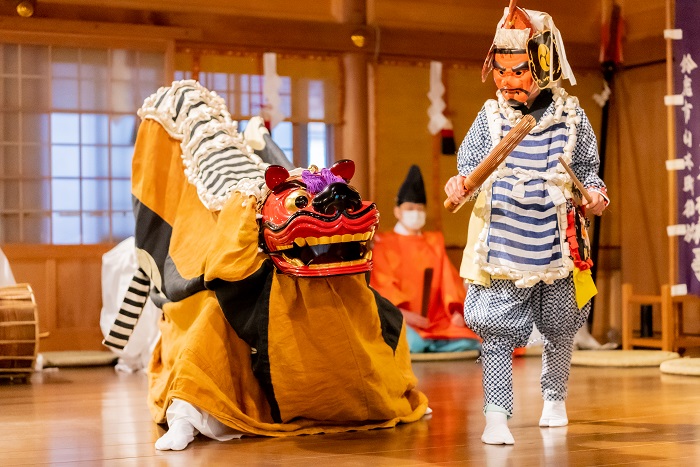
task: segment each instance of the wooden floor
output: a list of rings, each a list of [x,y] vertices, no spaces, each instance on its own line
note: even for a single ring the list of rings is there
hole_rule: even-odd
[[[61,370],[34,374],[29,384],[0,383],[0,466],[45,464],[79,466],[155,466],[234,465],[257,466],[423,466],[427,465],[474,466],[608,466],[612,465],[685,466],[700,465],[700,378],[662,375],[657,368],[617,369],[573,367],[568,401],[569,427],[540,429],[537,425],[542,404],[538,380],[541,362],[536,356],[515,359],[516,413],[509,425],[517,443],[512,447],[483,445],[479,439],[483,429],[481,367],[472,360],[414,363],[414,369],[434,411],[432,418],[392,429],[329,435],[302,436],[287,438],[246,438],[223,443],[198,437],[186,450],[178,452],[157,452],[153,445],[164,429],[151,421],[146,405],[146,376],[118,374],[109,367]]]

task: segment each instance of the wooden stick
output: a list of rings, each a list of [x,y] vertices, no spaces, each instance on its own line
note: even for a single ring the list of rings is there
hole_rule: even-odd
[[[583,185],[578,179],[568,164],[564,161],[562,157],[558,157],[559,161],[570,176],[574,184],[581,193],[583,197],[587,200],[588,203],[592,203],[592,199],[590,195],[586,189]]]
[[[421,315],[426,318],[428,315],[430,303],[430,298],[432,287],[432,280],[434,271],[433,268],[427,268],[424,270],[423,289],[422,294]]]
[[[529,133],[536,125],[536,119],[530,115],[526,115],[506,134],[486,158],[464,179],[464,186],[468,193],[479,187],[498,167]],[[454,204],[448,198],[444,203],[445,208],[453,213],[457,212],[466,201],[466,200],[459,204]]]

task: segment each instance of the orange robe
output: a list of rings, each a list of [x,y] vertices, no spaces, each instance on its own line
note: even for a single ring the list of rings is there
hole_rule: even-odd
[[[424,272],[428,267],[433,269],[428,312],[429,327],[422,329],[414,328],[423,339],[479,339],[474,332],[465,326],[454,326],[451,321],[453,313],[462,313],[466,294],[463,281],[447,256],[442,232],[425,232],[421,235],[402,235],[392,232],[376,234],[373,252],[374,267],[371,276],[370,285],[399,308],[421,314]]]

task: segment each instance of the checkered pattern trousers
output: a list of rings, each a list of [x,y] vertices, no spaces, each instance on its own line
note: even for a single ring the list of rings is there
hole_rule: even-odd
[[[543,399],[550,401],[562,401],[566,399],[574,335],[585,324],[590,308],[590,302],[579,311],[576,303],[573,279],[571,275],[549,285],[542,282],[528,288],[517,288],[511,280],[492,280],[490,288],[471,284],[466,298],[464,315],[466,324],[483,339],[482,347],[483,383],[485,409],[501,411],[511,416],[513,412],[512,355],[515,348],[525,346],[535,324],[544,338],[544,348],[542,361],[541,387]]]

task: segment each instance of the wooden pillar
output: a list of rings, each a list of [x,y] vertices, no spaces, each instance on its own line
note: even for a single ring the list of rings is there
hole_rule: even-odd
[[[668,235],[668,286],[662,286],[662,328],[663,350],[673,350],[676,346],[676,315],[680,313],[679,321],[682,321],[683,303],[674,303],[671,297],[670,291],[677,281],[678,256],[677,237]],[[667,174],[668,186],[668,220],[667,225],[677,225],[677,203],[676,182],[677,172],[668,170]],[[676,149],[675,140],[676,136],[675,119],[675,106],[667,105],[667,160],[676,160]],[[673,54],[673,40],[669,38],[666,41],[666,95],[674,95]],[[665,5],[666,19],[665,23],[666,29],[672,29],[674,25],[674,0],[666,0]]]
[[[351,53],[343,55],[344,75],[344,93],[343,120],[340,133],[339,150],[336,154],[336,159],[350,159],[355,162],[356,170],[351,184],[362,194],[363,198],[369,198],[371,194],[369,185],[370,173],[369,143],[368,132],[368,90],[367,59],[363,53]]]
[[[633,337],[631,301],[632,295],[632,285],[628,283],[622,284],[622,297],[621,301],[622,305],[622,321],[621,325],[622,329],[622,346],[623,350],[628,350],[632,349],[632,341]]]
[[[677,347],[675,344],[676,338],[676,321],[675,316],[677,303],[675,305],[671,293],[671,287],[665,284],[661,286],[661,304],[662,330],[661,335],[662,343],[661,348],[665,351],[675,351]]]
[[[340,0],[337,4],[337,11],[338,19],[348,25],[352,26],[353,31],[347,41],[355,45],[356,51],[342,55],[342,62],[343,67],[342,74],[341,110],[342,120],[335,143],[335,159],[350,159],[355,162],[356,170],[351,184],[362,194],[363,198],[372,199],[372,194],[370,184],[369,114],[368,95],[368,61],[367,56],[368,50],[372,50],[374,43],[372,35],[367,27],[367,7],[366,0]]]
[[[676,183],[677,172],[673,171],[667,171],[668,189],[668,225],[673,225],[677,224],[676,213],[677,206]],[[667,160],[673,160],[677,158],[676,153],[675,140],[676,136],[675,127],[675,106],[667,105]],[[668,239],[668,274],[669,286],[675,285],[677,278],[677,242],[675,236],[669,236]],[[666,95],[674,95],[673,60],[673,40],[669,38],[666,41]],[[674,24],[673,15],[673,0],[666,0],[666,29],[672,29]]]
[[[445,194],[441,186],[440,173],[440,163],[443,156],[442,151],[442,136],[440,132],[432,136],[433,142],[433,147],[431,161],[431,170],[429,175],[432,180],[433,190],[426,196],[430,198],[427,205],[429,213],[429,217],[433,219],[433,228],[438,231],[442,231],[442,217],[444,209],[444,202]]]

